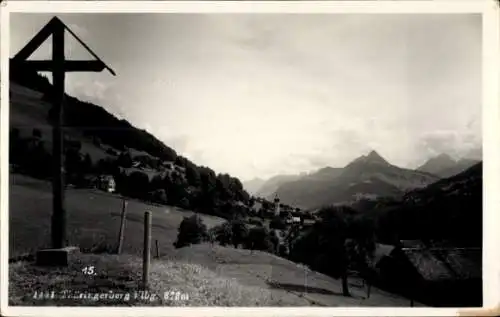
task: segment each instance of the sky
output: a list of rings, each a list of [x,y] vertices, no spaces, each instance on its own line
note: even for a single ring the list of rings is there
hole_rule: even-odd
[[[478,157],[482,142],[481,109],[481,16],[476,14],[153,14],[95,14],[64,14],[59,16],[103,61],[117,72],[116,78],[107,73],[71,73],[66,76],[66,89],[69,94],[97,104],[118,117],[126,119],[135,126],[146,130],[196,164],[208,166],[218,172],[230,174],[244,180],[313,171],[326,166],[341,167],[373,149],[394,165],[414,168],[430,157],[443,153],[457,157]],[[45,14],[18,14],[11,14],[11,58],[53,16]],[[67,59],[87,59],[91,56],[68,35],[66,54]],[[30,59],[39,59],[51,57],[51,43],[49,39]]]

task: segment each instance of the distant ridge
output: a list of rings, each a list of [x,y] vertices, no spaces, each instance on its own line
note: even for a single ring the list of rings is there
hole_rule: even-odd
[[[259,178],[255,178],[250,180],[242,182],[243,187],[251,194],[254,195],[259,191],[266,181],[263,179]]]
[[[458,174],[479,162],[478,160],[468,159],[462,159],[458,160],[453,159],[450,155],[443,153],[438,155],[427,160],[424,164],[417,168],[418,172],[419,171],[430,173],[443,178],[449,177]]]
[[[321,169],[316,172],[300,179],[284,183],[275,192],[284,203],[307,209],[314,209],[326,205],[356,202],[361,199],[375,199],[382,196],[394,197],[403,195],[408,190],[420,188],[437,181],[439,177],[424,172],[401,168],[391,164],[374,150],[365,155],[358,157],[342,168],[334,168],[330,167]]]
[[[265,182],[256,193],[257,196],[265,198],[273,199],[277,189],[283,184],[289,182],[297,180],[303,177],[303,175],[277,175],[273,177],[272,177]]]

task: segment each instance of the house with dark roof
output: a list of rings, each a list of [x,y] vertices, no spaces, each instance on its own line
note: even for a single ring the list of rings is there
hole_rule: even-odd
[[[453,248],[427,247],[420,243],[403,242],[398,246],[393,248],[388,255],[382,255],[376,264],[378,275],[378,283],[382,283],[386,287],[426,304],[432,306],[458,307],[475,306],[482,306],[482,250],[478,248]]]

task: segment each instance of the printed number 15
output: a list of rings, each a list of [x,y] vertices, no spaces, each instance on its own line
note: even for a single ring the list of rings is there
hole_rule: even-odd
[[[87,266],[82,269],[83,274],[88,275],[96,275],[95,271],[94,266]]]

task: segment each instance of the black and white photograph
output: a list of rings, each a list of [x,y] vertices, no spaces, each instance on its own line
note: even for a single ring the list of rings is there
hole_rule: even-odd
[[[480,308],[485,306],[485,198],[483,160],[495,160],[482,153],[485,146],[484,15],[480,12],[328,12],[269,12],[246,10],[239,12],[144,12],[104,10],[101,1],[91,2],[96,11],[8,12],[8,39],[2,38],[2,66],[2,90],[8,79],[8,103],[2,100],[2,141],[2,180],[4,190],[2,220],[8,228],[3,246],[8,249],[8,270],[8,307],[269,307],[279,315],[279,308],[389,307],[396,308]]]

